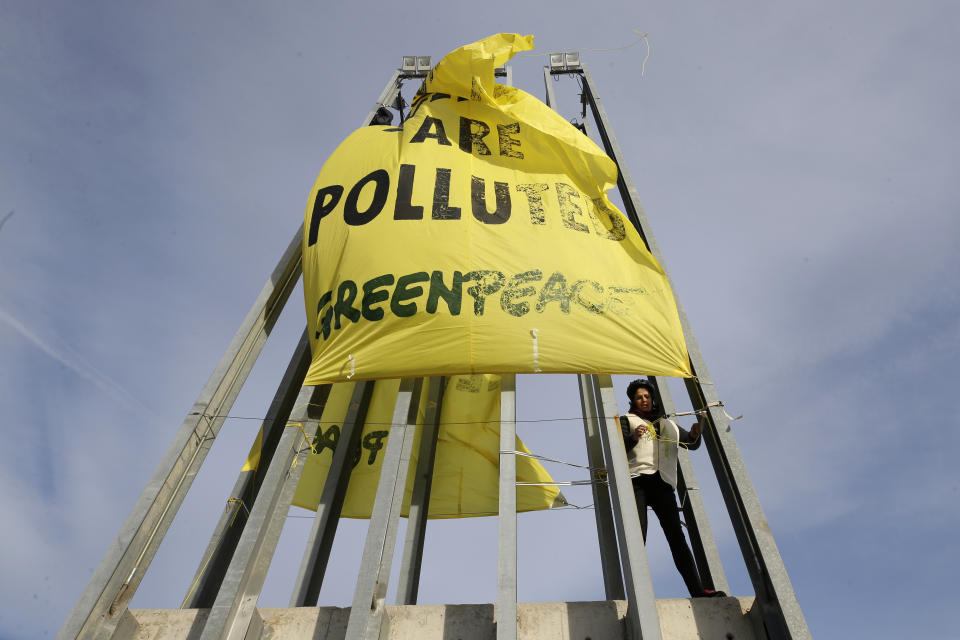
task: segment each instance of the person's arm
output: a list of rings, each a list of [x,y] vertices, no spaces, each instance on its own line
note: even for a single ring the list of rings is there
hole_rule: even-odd
[[[680,433],[679,444],[690,450],[695,450],[699,448],[702,441],[700,423],[694,423],[689,431],[678,425],[679,435]]]
[[[637,444],[637,440],[634,438],[634,434],[630,427],[629,421],[626,416],[620,416],[620,424],[626,451],[630,451]]]

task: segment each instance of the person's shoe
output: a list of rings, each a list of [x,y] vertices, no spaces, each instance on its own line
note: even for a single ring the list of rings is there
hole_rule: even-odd
[[[726,593],[722,591],[709,589],[704,589],[702,594],[696,597],[712,598],[723,597],[727,597]]]

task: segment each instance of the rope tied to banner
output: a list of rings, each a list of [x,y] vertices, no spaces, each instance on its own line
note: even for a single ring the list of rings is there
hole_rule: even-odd
[[[514,422],[518,424],[543,424],[559,422],[581,421],[585,419],[594,420],[604,418],[600,415],[578,415],[536,419],[519,419]],[[208,419],[243,420],[264,422],[270,420],[272,416],[248,416],[225,414],[208,414],[194,411],[187,414],[201,416]],[[664,416],[665,418],[696,415],[701,416],[708,413],[708,408],[726,406],[722,401],[708,403],[704,409],[693,411],[671,413]],[[491,420],[452,420],[438,422],[440,426],[447,425],[488,424]],[[323,408],[324,404],[312,403],[303,403],[293,407],[291,414],[304,407],[312,407]],[[336,419],[322,420],[318,419],[310,421],[320,425],[340,424],[340,420]],[[723,409],[724,414],[728,420],[733,421],[743,419],[743,415],[732,417]],[[390,425],[392,422],[366,421],[366,425]]]
[[[250,513],[248,508],[242,499],[232,497],[227,499],[227,504],[239,504],[242,509],[246,514],[249,519]],[[234,513],[234,520],[236,516]]]
[[[534,372],[540,372],[541,370],[538,365],[539,352],[538,345],[538,341],[539,329],[534,328],[530,330],[530,334],[532,338],[533,360],[533,368]]]

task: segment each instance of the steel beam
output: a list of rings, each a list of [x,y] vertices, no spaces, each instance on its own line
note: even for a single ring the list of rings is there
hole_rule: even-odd
[[[181,608],[208,608],[212,605],[256,498],[296,399],[310,363],[311,355],[307,334],[305,329],[278,387],[259,435],[261,447],[257,469],[241,471],[201,561]]]
[[[359,449],[362,431],[374,385],[374,381],[361,381],[356,384],[342,427],[341,433],[327,475],[290,602],[290,607],[307,606],[316,606],[337,528],[352,469],[351,462],[354,452]]]
[[[376,113],[380,107],[389,107],[393,102],[401,86],[401,73],[399,70],[394,72],[390,79],[379,96],[376,102],[368,113],[361,126],[367,126],[371,124]]]
[[[503,374],[501,385],[500,448],[499,459],[499,507],[498,530],[498,591],[496,617],[497,640],[517,640],[517,517],[516,457],[513,453],[516,449],[516,380],[514,374]]]
[[[545,102],[547,106],[555,110],[556,110],[556,98],[553,84],[553,77],[551,74],[548,66],[544,66],[543,71],[545,87]]]
[[[589,102],[596,126],[605,151],[618,167],[617,185],[625,208],[625,213],[646,243],[651,252],[663,266],[662,255],[650,229],[650,224],[640,202],[638,193],[630,175],[625,169],[622,152],[616,139],[613,134],[605,111],[599,99],[586,66],[582,66],[580,72],[584,82],[583,88]]]
[[[425,418],[418,451],[418,459],[409,509],[404,548],[397,592],[397,605],[415,605],[417,600],[430,497],[443,397],[447,378],[441,377],[430,377]]]
[[[683,308],[677,298],[677,308],[695,377],[684,381],[694,408],[707,410],[705,434],[709,454],[762,612],[765,626],[770,638],[809,639],[810,633],[771,532],[748,475],[724,412],[718,405],[719,398]],[[663,258],[639,199],[637,191],[626,169],[622,152],[613,134],[605,111],[598,98],[588,70],[584,65],[581,72],[596,126],[606,151],[618,167],[618,187],[628,216],[669,278]]]
[[[609,489],[599,481],[601,476],[591,470],[592,488],[601,558],[601,566],[607,600],[624,599],[623,578],[619,565],[619,559],[610,501]],[[600,439],[598,415],[593,378],[581,373],[578,378],[589,466],[595,469],[604,466],[602,444]],[[556,111],[556,99],[550,67],[544,66],[543,71],[547,105]]]
[[[683,447],[678,447],[678,482],[677,491],[681,498],[682,508],[693,553],[702,583],[705,588],[719,590],[726,592],[730,591],[721,562],[718,549],[710,525],[687,449]],[[668,384],[667,378],[650,376],[649,380],[657,390],[663,410],[667,415],[677,413]]]
[[[608,481],[611,492],[615,527],[619,544],[622,570],[625,581],[628,605],[627,618],[627,636],[633,640],[661,640],[661,634],[653,587],[628,464],[626,451],[619,422],[616,418],[617,408],[610,374],[592,375],[599,421],[601,422],[600,435],[605,455]]]
[[[110,637],[140,583],[222,425],[300,275],[302,224],[274,270],[183,423],[179,431],[58,634],[57,639]]]
[[[606,474],[595,470],[605,467],[600,430],[601,426],[592,375],[578,374],[578,379],[588,459],[588,464],[591,468],[590,475],[601,560],[606,600],[624,600],[623,576],[620,567],[615,528],[609,490],[606,481]]]
[[[419,378],[404,378],[400,384],[373,505],[358,578],[345,636],[346,640],[378,640],[385,613],[385,601],[407,478],[423,379]]]
[[[318,386],[303,386],[297,398],[297,404],[277,446],[277,452],[268,469],[259,495],[244,529],[200,636],[201,640],[243,640],[247,634],[256,605],[287,514],[311,448],[306,433],[315,433],[322,413],[322,406],[329,390]]]

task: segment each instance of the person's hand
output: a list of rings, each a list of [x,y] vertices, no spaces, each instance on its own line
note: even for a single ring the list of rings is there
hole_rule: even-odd
[[[697,440],[700,436],[702,432],[701,425],[697,422],[692,425],[689,431],[690,435],[693,440]]]
[[[638,442],[641,438],[644,432],[648,429],[647,425],[642,424],[634,430],[633,436],[635,441]]]

